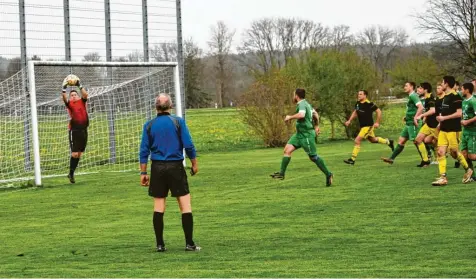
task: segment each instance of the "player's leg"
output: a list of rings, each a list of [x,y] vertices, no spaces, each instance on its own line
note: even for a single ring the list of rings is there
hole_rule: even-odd
[[[314,140],[313,141],[314,136],[312,133],[310,136],[304,137],[300,139],[301,143],[300,144],[308,155],[311,161],[313,161],[321,171],[325,174],[326,178],[326,186],[331,186],[332,184],[333,178],[333,174],[328,169],[324,161],[321,157],[317,155],[317,149]]]
[[[439,173],[440,177],[435,181],[431,184],[434,186],[444,186],[448,184],[447,177],[446,173],[447,171],[446,166],[447,162],[446,157],[446,153],[449,145],[448,136],[447,138],[448,133],[443,131],[439,132],[437,143],[438,141],[437,157],[438,161]]]
[[[164,225],[163,219],[165,211],[166,203],[166,198],[154,198],[154,204],[153,221],[153,225],[156,238],[156,246],[157,252],[165,252],[166,250],[164,241],[163,237]]]
[[[156,238],[156,246],[157,252],[165,252],[166,250],[164,241],[163,236],[164,227],[164,223],[163,219],[165,211],[166,205],[166,199],[168,195],[169,189],[168,182],[166,178],[167,174],[167,169],[165,164],[163,163],[153,161],[151,165],[150,183],[148,191],[149,196],[153,197],[154,199],[153,226]]]
[[[416,167],[425,167],[430,165],[430,161],[428,157],[428,153],[425,145],[424,142],[425,137],[430,134],[431,131],[430,131],[429,127],[425,124],[420,130],[417,135],[417,127],[413,126],[409,126],[409,130],[410,140],[414,137],[414,142],[415,146],[416,146],[421,158],[421,163]]]
[[[390,164],[393,164],[394,161],[397,156],[403,151],[405,144],[408,140],[409,139],[409,135],[408,126],[405,126],[402,130],[400,136],[398,143],[398,144],[393,151],[391,156],[389,157],[391,158],[382,158],[383,161]]]
[[[456,160],[454,164],[454,168],[459,168],[461,165],[459,161],[460,160]],[[463,133],[462,132],[458,132],[457,136],[459,137],[459,142],[463,141],[462,140]]]
[[[467,157],[467,162],[470,168],[473,169],[473,175],[472,180],[475,181],[476,181],[476,177],[474,173],[473,162],[474,161],[476,160],[476,136],[471,133],[471,134],[468,135],[467,140],[467,154],[466,159]]]
[[[271,175],[272,178],[280,179],[284,179],[286,170],[291,160],[292,153],[297,149],[301,147],[298,139],[298,135],[297,134],[293,134],[291,138],[289,140],[284,149],[284,152],[282,160],[281,165],[280,171],[272,174]]]
[[[197,247],[193,239],[193,217],[191,203],[191,198],[187,176],[185,169],[182,163],[180,162],[176,164],[174,163],[168,165],[168,180],[171,192],[171,196],[176,198],[180,209],[182,222],[182,226],[184,234],[185,240],[185,251],[199,251],[201,247]]]
[[[435,152],[435,148],[434,145],[435,139],[433,133],[432,135],[426,136],[423,142],[424,142],[425,146],[427,149],[428,157],[430,161],[430,164],[434,164],[437,163]]]
[[[368,137],[371,130],[370,127],[362,127],[359,132],[358,136],[355,138],[353,150],[351,156],[351,158],[344,160],[344,163],[351,164],[349,165],[354,165],[359,152],[360,152],[360,149],[362,140],[367,138]]]
[[[449,150],[452,157],[457,160],[464,169],[465,171],[462,182],[466,183],[470,182],[473,174],[473,170],[469,167],[467,162],[463,155],[459,150],[460,137],[460,133],[456,132],[452,132],[448,133],[449,146]]]
[[[382,144],[389,146],[393,153],[394,149],[394,141],[388,138],[376,137],[374,132],[373,129],[367,138],[367,139],[369,142],[377,144],[377,143]]]

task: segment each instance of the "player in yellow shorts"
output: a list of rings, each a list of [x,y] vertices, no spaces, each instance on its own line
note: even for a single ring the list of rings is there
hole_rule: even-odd
[[[445,76],[443,79],[442,86],[445,91],[445,96],[443,99],[440,116],[435,117],[439,123],[440,131],[438,137],[438,157],[440,178],[439,178],[431,184],[434,186],[443,186],[448,184],[446,169],[447,161],[445,156],[448,148],[452,157],[460,162],[461,166],[465,169],[465,173],[463,177],[463,183],[471,182],[473,171],[469,166],[463,155],[459,150],[459,134],[461,131],[462,103],[462,98],[454,91],[455,79],[453,76]]]
[[[367,98],[368,92],[365,90],[359,90],[357,98],[358,100],[355,105],[355,109],[349,119],[344,125],[349,126],[353,119],[358,117],[360,126],[360,131],[358,135],[355,140],[355,144],[352,153],[351,158],[343,161],[346,163],[352,165],[354,165],[358,154],[360,150],[360,147],[362,140],[367,140],[372,143],[378,143],[388,145],[393,151],[394,147],[394,141],[388,139],[375,136],[374,129],[379,127],[379,123],[381,119],[382,112],[374,103],[370,102]],[[373,114],[374,110],[377,114],[377,118],[374,124],[373,118]]]
[[[425,167],[430,165],[431,161],[431,147],[433,147],[433,140],[437,138],[437,134],[436,127],[438,126],[438,122],[436,120],[435,99],[432,94],[432,86],[428,82],[424,82],[420,84],[417,90],[420,96],[424,96],[423,100],[425,109],[423,114],[419,115],[416,119],[424,119],[424,123],[419,132],[415,140],[415,143],[417,146],[424,142],[427,154],[420,154],[422,157],[422,162],[416,167]]]

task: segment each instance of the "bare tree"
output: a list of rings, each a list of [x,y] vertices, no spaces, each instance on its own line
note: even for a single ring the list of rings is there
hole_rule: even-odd
[[[150,54],[151,58],[158,62],[164,62],[175,61],[177,56],[177,44],[174,42],[163,42],[153,46],[150,50]]]
[[[433,34],[433,39],[443,44],[443,49],[442,57],[447,57],[451,54],[450,69],[468,75],[476,75],[476,69],[476,0],[428,0],[426,10],[417,16],[420,29]]]
[[[333,48],[334,50],[341,51],[345,49],[347,47],[351,45],[354,39],[353,35],[350,32],[350,27],[346,25],[339,25],[334,27],[333,27],[329,33],[328,34],[327,42],[327,46]]]
[[[268,72],[275,68],[279,69],[285,66],[289,59],[297,56],[301,54],[303,50],[312,49],[316,49],[325,45],[329,34],[329,29],[324,27],[320,24],[309,20],[282,18],[266,18],[253,21],[250,28],[246,29],[243,35],[244,39],[242,45],[239,49],[242,55],[242,59],[249,67],[254,72],[259,74]],[[245,59],[251,56],[255,59]]]
[[[393,29],[382,26],[372,26],[365,29],[357,35],[357,43],[363,55],[373,63],[376,69],[376,75],[380,76],[383,82],[386,78],[386,72],[391,66],[391,62],[393,62],[397,51],[406,44],[408,37],[407,33],[403,30],[399,29]]]
[[[101,56],[100,56],[98,52],[88,52],[90,53],[86,53],[83,58],[83,61],[90,61],[95,62],[100,61]]]
[[[227,91],[230,87],[231,73],[231,69],[229,66],[229,56],[234,35],[235,35],[235,30],[230,30],[226,24],[222,21],[218,21],[216,25],[211,27],[211,37],[208,43],[210,50],[210,55],[214,57],[216,61],[215,67],[216,73],[217,88],[216,97],[216,101],[220,107],[223,107],[223,98],[227,93]]]

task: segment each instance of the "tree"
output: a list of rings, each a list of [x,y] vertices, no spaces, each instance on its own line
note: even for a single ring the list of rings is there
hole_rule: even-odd
[[[210,50],[210,55],[214,57],[216,61],[215,68],[217,86],[216,95],[216,102],[219,107],[223,107],[223,98],[228,92],[230,88],[231,78],[231,69],[229,66],[229,56],[233,39],[235,32],[234,30],[230,30],[226,24],[222,21],[218,21],[216,25],[211,27],[211,37],[208,43]]]
[[[299,19],[277,18],[264,18],[252,22],[250,27],[244,31],[242,44],[239,49],[243,63],[248,66],[252,73],[256,76],[273,71],[284,67],[289,59],[293,58],[310,49],[315,50],[326,45],[329,41],[329,29],[320,24],[312,21]]]
[[[476,73],[476,0],[428,0],[426,10],[417,16],[419,28],[434,35],[432,39],[441,43],[439,50],[443,52],[441,56],[446,58],[447,65],[447,70],[451,71],[460,72],[468,76],[474,77]]]
[[[338,51],[334,49],[330,49],[320,52],[311,52],[305,62],[296,60],[288,64],[285,71],[297,81],[297,84],[303,84],[309,93],[309,97],[317,101],[319,111],[321,116],[329,120],[331,124],[331,139],[335,138],[335,134],[336,124],[340,124],[344,127],[345,122],[353,111],[358,90],[365,89],[371,92],[375,89],[378,84],[374,74],[374,69],[370,62],[357,54],[354,50]],[[353,135],[355,131],[346,128],[348,138]]]
[[[155,61],[159,62],[163,62],[176,61],[177,53],[177,44],[174,42],[163,42],[153,46],[150,50],[150,57],[154,59]]]
[[[334,27],[333,27],[331,31],[327,34],[327,46],[337,51],[343,51],[344,49],[349,47],[352,43],[354,39],[352,35],[350,33],[350,27],[346,25],[339,25]]]
[[[294,125],[287,124],[283,121],[286,114],[292,111],[293,106],[292,101],[292,93],[296,85],[296,81],[281,71],[276,70],[260,76],[243,95],[239,104],[241,117],[254,133],[260,137],[266,147],[277,147],[284,146],[294,130]]]
[[[186,103],[188,107],[194,108],[207,107],[211,100],[209,94],[203,90],[203,84],[204,66],[201,57],[203,52],[193,40],[194,39],[190,38],[184,41],[184,69],[185,89]]]
[[[429,54],[423,51],[419,50],[414,50],[411,56],[403,60],[399,60],[396,64],[388,73],[391,78],[393,86],[399,88],[401,92],[404,84],[408,81],[413,81],[417,83],[426,82],[430,82],[435,88],[436,83],[441,81],[441,79],[444,75],[444,72],[433,58],[431,58]]]
[[[372,26],[365,29],[357,35],[357,40],[358,46],[364,56],[372,62],[376,70],[375,74],[380,77],[383,83],[386,79],[386,72],[391,66],[391,62],[395,59],[398,49],[404,46],[408,38],[408,36],[404,30],[394,30],[380,25],[378,26]]]
[[[87,61],[96,62],[100,61],[101,56],[100,56],[98,52],[88,52],[90,53],[86,53],[83,58],[83,61]]]

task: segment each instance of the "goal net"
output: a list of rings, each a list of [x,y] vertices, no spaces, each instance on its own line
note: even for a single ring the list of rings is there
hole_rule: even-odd
[[[69,115],[61,98],[61,88],[63,80],[69,73],[74,74],[81,79],[81,84],[88,92],[87,108],[90,122],[88,130],[88,142],[85,153],[81,159],[76,174],[116,171],[138,170],[138,154],[142,130],[144,123],[155,116],[155,97],[160,93],[169,93],[174,100],[175,114],[182,116],[182,98],[178,84],[178,70],[175,63],[84,62],[49,62],[31,61],[29,67],[0,83],[0,187],[19,185],[17,182],[35,179],[35,184],[40,185],[42,177],[67,175],[69,171],[69,162],[70,154],[68,128]],[[76,87],[68,87],[67,93]]]

